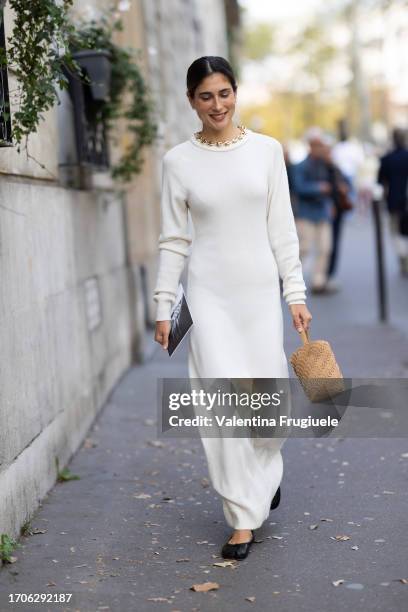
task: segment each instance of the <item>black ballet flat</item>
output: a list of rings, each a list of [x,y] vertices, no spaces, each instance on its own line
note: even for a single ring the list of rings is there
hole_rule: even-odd
[[[235,559],[240,560],[245,559],[248,555],[251,546],[255,538],[253,530],[251,530],[252,537],[250,541],[242,543],[234,544],[227,542],[222,548],[221,554],[223,558],[230,559]]]
[[[280,493],[280,486],[279,486],[271,503],[270,509],[272,510],[277,508],[279,506],[281,494]]]

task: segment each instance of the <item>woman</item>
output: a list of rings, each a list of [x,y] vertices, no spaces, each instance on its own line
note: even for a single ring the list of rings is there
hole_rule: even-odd
[[[187,97],[202,123],[202,130],[168,151],[163,157],[162,222],[159,244],[160,255],[158,276],[154,294],[157,305],[155,340],[167,350],[171,308],[192,239],[188,231],[188,209],[191,214],[195,237],[188,269],[188,302],[194,324],[189,335],[188,364],[190,379],[227,378],[288,378],[289,374],[283,347],[283,321],[280,298],[279,275],[283,282],[283,295],[290,308],[295,329],[307,329],[312,316],[305,305],[305,286],[302,275],[297,236],[291,206],[282,147],[276,139],[233,124],[237,86],[231,66],[222,57],[206,56],[193,61],[187,72]],[[259,527],[268,516],[271,506],[276,507],[279,501],[282,472],[281,439],[270,439],[266,445],[249,438],[226,438],[222,437],[202,438],[212,485],[221,496],[225,518],[234,531],[222,550],[223,557],[241,559],[245,558],[254,539],[253,530]]]

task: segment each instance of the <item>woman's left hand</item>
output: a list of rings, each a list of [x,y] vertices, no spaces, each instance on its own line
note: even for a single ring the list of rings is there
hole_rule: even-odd
[[[303,331],[308,331],[310,323],[312,316],[310,312],[305,304],[290,304],[289,306],[291,313],[293,321],[293,325],[295,329],[299,332]]]

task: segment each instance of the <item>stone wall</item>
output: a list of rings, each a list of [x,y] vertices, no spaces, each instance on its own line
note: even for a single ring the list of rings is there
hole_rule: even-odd
[[[142,51],[141,65],[156,102],[156,118],[160,128],[158,141],[146,151],[143,172],[123,191],[116,190],[109,180],[104,183],[109,187],[80,190],[66,188],[61,169],[66,162],[72,162],[72,105],[66,94],[61,95],[61,105],[46,114],[37,134],[30,137],[29,148],[32,159],[12,149],[3,149],[0,160],[0,342],[2,352],[0,371],[0,532],[16,536],[56,480],[56,457],[62,469],[81,444],[90,426],[118,380],[135,361],[144,359],[154,330],[146,324],[153,323],[152,289],[155,280],[160,213],[161,157],[167,148],[188,137],[199,126],[185,96],[185,74],[189,63],[202,54],[226,54],[224,3],[220,0],[133,0],[124,13],[125,30],[117,36],[120,43]],[[95,18],[103,2],[76,2],[75,16]],[[6,28],[10,30],[11,16],[6,10]]]

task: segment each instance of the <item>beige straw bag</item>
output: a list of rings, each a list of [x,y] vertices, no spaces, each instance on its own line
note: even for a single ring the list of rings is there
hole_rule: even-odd
[[[343,376],[330,345],[327,341],[323,340],[310,341],[308,332],[302,331],[300,334],[302,339],[303,345],[295,351],[290,358],[290,362],[309,400],[313,402],[317,402],[326,400],[345,390]]]

